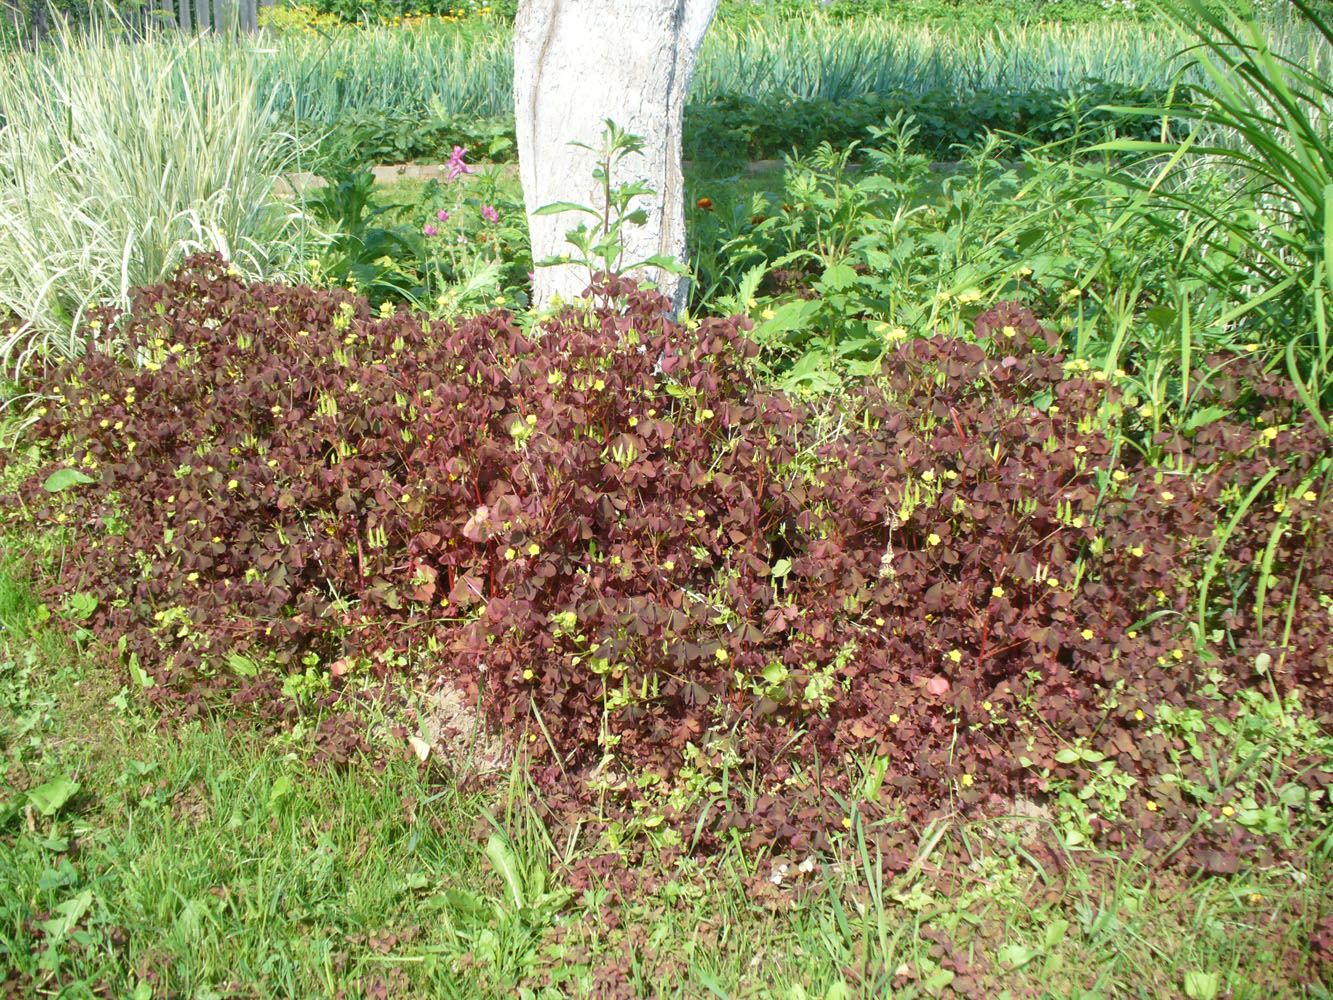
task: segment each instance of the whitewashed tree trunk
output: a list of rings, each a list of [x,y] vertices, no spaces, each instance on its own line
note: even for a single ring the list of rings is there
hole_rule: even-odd
[[[624,160],[612,183],[643,182],[656,192],[631,206],[647,210],[647,223],[624,230],[626,260],[640,260],[658,254],[685,260],[681,132],[684,104],[702,40],[719,0],[521,0],[515,21],[514,76],[519,164],[535,260],[568,253],[565,234],[587,218],[573,212],[539,217],[533,211],[559,201],[601,208],[602,199],[593,176],[596,153],[569,145],[577,141],[597,149],[608,119],[644,140],[644,152]],[[587,269],[567,265],[536,268],[534,304],[545,308],[556,295],[567,301],[580,295],[587,283]],[[679,309],[684,304],[686,280],[648,267],[641,276],[656,282]]]

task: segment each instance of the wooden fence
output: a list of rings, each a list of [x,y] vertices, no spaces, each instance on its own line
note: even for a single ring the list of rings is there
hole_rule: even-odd
[[[259,0],[149,0],[163,23],[174,23],[182,31],[210,31],[229,30],[252,31],[257,30]]]
[[[156,28],[172,28],[188,32],[254,31],[258,28],[258,8],[272,4],[273,0],[0,0],[0,48],[5,41],[39,45],[62,23],[76,29],[96,21],[112,24],[133,36],[140,36]]]

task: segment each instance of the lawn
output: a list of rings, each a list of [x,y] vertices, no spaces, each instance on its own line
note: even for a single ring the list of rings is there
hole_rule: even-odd
[[[396,752],[339,766],[309,764],[299,736],[215,717],[165,728],[107,665],[114,653],[54,629],[12,563],[0,579],[0,713],[6,735],[3,789],[7,831],[0,845],[0,953],[9,995],[116,996],[625,996],[816,997],[961,994],[973,996],[1290,996],[1304,985],[1315,995],[1329,936],[1326,860],[1199,879],[1097,851],[1052,852],[1039,819],[945,820],[926,831],[908,872],[884,873],[871,846],[852,830],[827,855],[802,859],[733,849],[699,860],[648,845],[612,862],[576,830],[549,830],[535,813],[522,763],[482,781],[459,759]],[[378,721],[387,733],[402,717]]]

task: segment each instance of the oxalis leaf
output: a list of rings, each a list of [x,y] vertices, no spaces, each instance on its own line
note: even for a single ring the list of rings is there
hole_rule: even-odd
[[[50,493],[62,492],[75,486],[91,483],[97,481],[79,470],[71,468],[62,468],[50,474],[43,483],[43,489]]]

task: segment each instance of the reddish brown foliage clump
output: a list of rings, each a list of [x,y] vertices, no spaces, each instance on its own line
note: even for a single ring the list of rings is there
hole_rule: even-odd
[[[661,299],[623,283],[601,290],[624,308],[567,311],[531,337],[503,312],[448,326],[405,313],[378,319],[348,293],[240,283],[215,259],[197,259],[171,283],[142,292],[120,328],[138,369],[97,351],[55,373],[52,405],[36,432],[56,449],[52,465],[81,465],[99,480],[50,502],[35,480],[28,502],[81,531],[52,590],[97,596],[91,627],[132,653],[157,681],[150,693],[172,705],[224,690],[238,703],[273,703],[281,675],[303,669],[334,691],[404,669],[447,674],[482,689],[490,717],[517,741],[543,724],[562,761],[538,772],[578,798],[588,771],[609,755],[608,782],[655,773],[672,788],[683,762],[757,765],[763,794],[754,809],[712,808],[700,825],[706,839],[735,826],[764,841],[808,845],[843,817],[832,805],[837,779],[812,780],[816,760],[833,773],[848,752],[885,757],[884,807],[918,819],[945,805],[983,808],[1019,795],[1040,796],[1049,778],[1079,767],[1056,756],[1076,744],[1106,754],[1151,793],[1128,801],[1112,840],[1138,828],[1152,841],[1180,826],[1179,789],[1153,783],[1171,741],[1152,727],[1159,706],[1189,704],[1206,669],[1223,688],[1250,683],[1259,654],[1328,710],[1330,617],[1317,596],[1333,592],[1328,525],[1300,487],[1324,444],[1317,427],[1256,371],[1218,385],[1218,401],[1237,413],[1184,439],[1159,438],[1151,465],[1097,429],[1125,416],[1107,383],[1066,371],[1053,337],[1025,310],[1003,305],[979,319],[975,340],[928,339],[903,346],[882,382],[842,399],[836,421],[753,381],[743,321],[708,320],[692,331],[668,319]],[[1205,663],[1187,637],[1199,578],[1236,496],[1276,470],[1218,566],[1208,627],[1223,632]],[[1251,579],[1278,516],[1293,526],[1276,548],[1263,632],[1253,620]],[[1275,641],[1289,605],[1294,629],[1285,657]],[[546,733],[527,746],[549,759]]]

